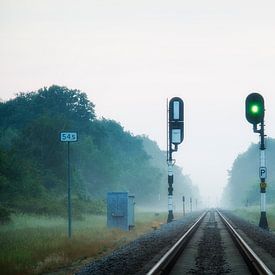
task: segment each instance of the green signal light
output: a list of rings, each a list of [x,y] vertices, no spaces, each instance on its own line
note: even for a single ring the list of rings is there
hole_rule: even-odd
[[[264,100],[262,96],[260,94],[256,93],[251,93],[253,94],[248,95],[245,101],[245,109],[246,119],[247,119],[249,123],[251,123],[255,125],[260,123],[263,122],[265,111],[264,104]]]
[[[252,105],[251,108],[251,112],[255,114],[259,113],[260,109],[258,105]]]

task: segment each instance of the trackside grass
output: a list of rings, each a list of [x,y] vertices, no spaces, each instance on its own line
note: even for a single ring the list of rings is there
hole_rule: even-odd
[[[235,214],[241,217],[246,220],[247,220],[256,225],[258,225],[260,217],[260,210],[259,206],[252,206],[244,208],[239,208],[235,210],[234,211]],[[266,213],[267,211],[267,218],[270,231],[274,232],[275,234],[275,205],[268,205],[267,208]]]
[[[135,229],[129,232],[125,232],[117,229],[106,229],[106,216],[85,216],[83,220],[73,221],[72,232],[72,239],[68,241],[67,234],[67,220],[62,218],[28,215],[13,215],[11,223],[4,225],[0,225],[0,274],[40,274],[60,270],[59,274],[73,274],[77,267],[82,265],[94,258],[99,257],[108,252],[134,239],[141,234],[150,231],[166,222],[167,213],[163,213],[156,215],[152,213],[136,213],[136,224]]]

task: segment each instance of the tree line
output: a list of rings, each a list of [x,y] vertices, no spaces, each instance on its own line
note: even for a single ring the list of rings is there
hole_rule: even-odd
[[[260,195],[260,189],[259,182],[260,184],[259,173],[259,144],[251,144],[249,148],[243,153],[238,155],[233,164],[231,170],[228,171],[228,182],[224,190],[222,198],[222,202],[225,206],[230,207],[243,207],[253,205],[259,205]],[[275,163],[275,139],[268,138],[266,142],[267,183],[267,203],[275,203],[275,169],[274,171]]]
[[[86,94],[78,90],[54,85],[48,88],[43,88],[33,92],[20,93],[13,99],[0,103],[0,206],[18,211],[65,215],[67,190],[67,146],[58,139],[61,131],[78,131],[79,140],[71,146],[72,188],[74,209],[96,213],[104,212],[106,193],[110,191],[127,191],[135,195],[137,203],[144,204],[157,203],[166,204],[167,186],[166,157],[165,152],[161,151],[155,142],[144,136],[135,136],[126,130],[116,121],[103,118],[98,119],[95,114],[95,105],[88,99]],[[199,193],[188,177],[183,175],[179,167],[176,167],[176,182],[178,194],[186,194]]]

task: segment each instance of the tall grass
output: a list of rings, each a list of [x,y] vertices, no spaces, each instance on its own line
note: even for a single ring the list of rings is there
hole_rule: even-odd
[[[239,208],[235,210],[234,209],[235,214],[236,214],[246,220],[256,225],[258,225],[260,217],[260,210],[259,206],[249,206],[251,207]],[[269,228],[271,232],[275,232],[275,206],[274,204],[272,205],[267,205],[266,214],[267,212],[267,217]]]
[[[79,266],[84,264],[87,261],[100,256],[105,253],[126,243],[141,234],[151,230],[156,227],[165,222],[166,214],[156,215],[153,213],[136,213],[136,228],[128,233],[117,229],[108,229],[106,226],[106,216],[85,216],[83,220],[77,221],[73,221],[72,230],[72,238],[69,240],[67,236],[67,221],[62,218],[28,215],[12,215],[12,221],[11,223],[0,226],[0,274],[39,274],[70,266],[73,271]]]

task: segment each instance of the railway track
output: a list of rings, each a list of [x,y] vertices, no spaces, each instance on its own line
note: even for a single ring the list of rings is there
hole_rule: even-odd
[[[274,274],[246,242],[234,228],[222,213],[217,210],[213,211],[209,211],[200,216],[194,224],[150,270],[147,275],[163,274],[222,274],[226,273],[243,274]],[[226,264],[227,261],[230,265]]]

